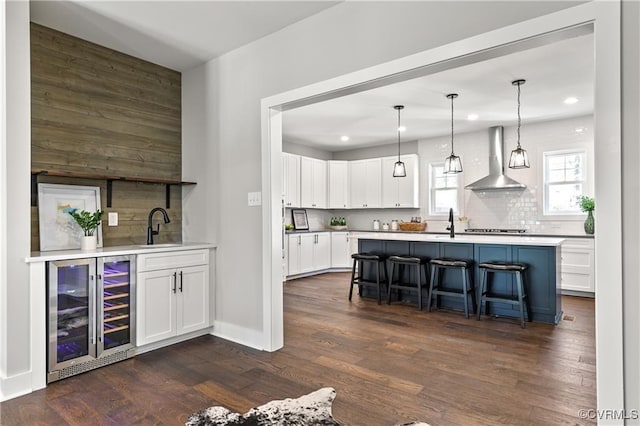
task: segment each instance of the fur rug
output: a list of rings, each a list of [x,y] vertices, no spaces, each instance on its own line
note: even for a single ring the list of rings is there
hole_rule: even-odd
[[[284,426],[305,425],[339,425],[332,416],[331,410],[333,401],[336,395],[335,389],[326,387],[295,399],[275,400],[250,410],[244,414],[237,413],[220,406],[210,407],[193,414],[187,419],[186,426],[212,426],[216,425],[239,426],[280,425]]]
[[[190,415],[185,426],[264,426],[268,425],[277,426],[305,426],[309,425],[318,426],[340,425],[332,416],[332,403],[336,396],[336,390],[330,387],[326,387],[295,399],[275,400],[250,410],[244,414],[237,413],[220,406],[210,407]],[[403,424],[398,426],[430,426],[426,423],[416,422]]]

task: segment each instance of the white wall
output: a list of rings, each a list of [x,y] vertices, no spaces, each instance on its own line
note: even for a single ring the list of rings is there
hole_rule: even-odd
[[[623,49],[622,62],[623,73],[622,77],[623,143],[622,153],[623,171],[623,238],[624,248],[623,255],[624,267],[623,271],[624,283],[623,291],[624,315],[625,402],[627,409],[640,409],[640,309],[640,261],[640,221],[637,216],[640,211],[640,148],[638,142],[640,138],[640,30],[638,24],[640,20],[640,3],[633,1],[623,1],[622,6],[622,45]],[[628,424],[640,425],[640,420],[636,419]]]
[[[6,24],[5,33],[6,47],[5,53],[6,79],[5,140],[6,155],[0,169],[4,173],[0,177],[6,184],[6,198],[3,198],[1,205],[5,214],[7,226],[2,228],[2,244],[8,249],[4,252],[3,267],[0,284],[0,293],[4,296],[0,305],[0,316],[2,320],[0,336],[0,399],[30,390],[31,382],[30,367],[29,280],[27,264],[23,261],[30,253],[30,83],[29,8],[28,2],[9,1],[4,4]]]
[[[219,159],[211,158],[210,162],[220,168],[220,201],[217,299],[216,322],[220,329],[233,329],[236,337],[223,334],[260,348],[262,341],[262,287],[261,218],[259,209],[247,207],[247,192],[261,189],[260,99],[282,92],[411,54],[575,5],[571,2],[345,2],[219,58],[219,93],[208,92],[207,96],[220,98],[219,131],[209,130],[206,141],[211,144],[219,143]]]

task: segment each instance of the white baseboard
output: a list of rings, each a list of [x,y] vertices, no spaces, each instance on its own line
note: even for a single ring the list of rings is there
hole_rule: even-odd
[[[260,350],[264,350],[264,346],[263,344],[264,338],[261,331],[247,328],[224,322],[219,321],[215,321],[212,335],[249,347]]]
[[[24,395],[31,393],[33,391],[32,386],[32,371],[27,371],[11,377],[0,377],[0,402],[15,398]]]

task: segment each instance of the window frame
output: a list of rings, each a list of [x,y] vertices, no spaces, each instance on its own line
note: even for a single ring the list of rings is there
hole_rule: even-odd
[[[540,172],[541,189],[540,194],[540,213],[539,215],[541,220],[583,220],[587,213],[580,212],[579,207],[576,211],[566,212],[549,212],[548,207],[550,181],[548,183],[548,159],[554,157],[571,155],[572,154],[580,154],[582,157],[582,172],[583,176],[582,180],[572,181],[564,181],[564,183],[582,183],[582,195],[589,195],[593,193],[593,189],[590,162],[592,161],[588,147],[581,144],[567,149],[545,149],[541,150],[540,160],[542,165]],[[553,182],[554,185],[563,182]]]
[[[433,183],[435,182],[434,169],[437,167],[444,169],[444,161],[436,161],[432,162],[429,162],[427,166],[428,186],[429,189],[428,194],[428,204],[427,202],[428,217],[441,220],[446,218],[449,213],[448,209],[442,212],[434,212],[434,203],[436,190],[449,190],[454,189],[456,193],[455,195],[457,207],[453,210],[455,215],[459,215],[462,210],[462,195],[460,189],[461,182],[464,182],[462,178],[462,173],[459,173],[451,175],[447,175],[437,178],[453,179],[455,178],[456,187],[450,187],[436,188]]]

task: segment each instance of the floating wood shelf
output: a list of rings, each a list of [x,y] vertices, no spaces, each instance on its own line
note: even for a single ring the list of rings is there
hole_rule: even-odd
[[[144,183],[157,184],[161,184],[165,185],[166,195],[166,208],[170,208],[170,189],[172,185],[195,185],[197,182],[192,182],[166,179],[128,176],[120,176],[92,173],[57,170],[44,170],[32,168],[31,172],[32,178],[32,186],[31,190],[32,194],[32,206],[38,206],[38,201],[37,176],[43,175],[59,177],[80,178],[86,179],[105,180],[107,184],[107,208],[112,207],[112,201],[113,181],[120,181]]]

